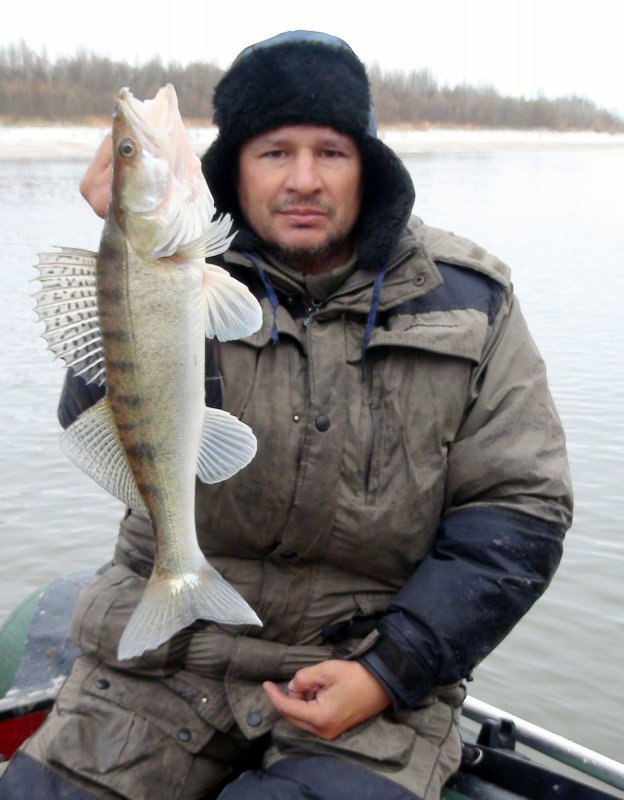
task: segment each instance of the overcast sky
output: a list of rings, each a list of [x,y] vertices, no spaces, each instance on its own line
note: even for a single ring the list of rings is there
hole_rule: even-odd
[[[117,59],[141,63],[158,54],[165,61],[209,60],[225,68],[246,45],[285,30],[299,29],[322,30],[344,38],[367,65],[376,62],[383,68],[428,69],[440,84],[492,85],[504,93],[527,97],[579,94],[624,117],[624,48],[621,43],[624,0],[594,0],[588,4],[569,0],[433,0],[429,2],[385,0],[372,4],[373,12],[366,12],[363,4],[349,4],[355,13],[339,0],[314,0],[305,4],[299,0],[173,0],[166,11],[158,11],[158,2],[115,0],[93,4],[83,0],[16,0],[4,4],[0,29],[0,46],[22,40],[35,51],[45,47],[49,56],[72,55],[81,47]]]

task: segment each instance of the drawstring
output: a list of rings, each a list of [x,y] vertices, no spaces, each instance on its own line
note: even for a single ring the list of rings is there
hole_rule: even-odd
[[[261,281],[272,309],[272,319],[273,317],[270,339],[275,346],[278,341],[278,333],[276,321],[276,312],[279,305],[279,300],[275,291],[266,276],[261,266],[250,253],[244,252],[241,254],[248,258],[251,262],[255,270]]]
[[[387,268],[387,262],[382,265],[375,278],[371,303],[365,328],[361,346],[362,381],[365,381],[365,370],[366,352],[376,321],[378,311],[380,295]]]
[[[363,336],[361,348],[362,380],[365,380],[365,373],[366,351],[375,326],[378,312],[381,290],[387,269],[387,263],[384,263],[375,277],[371,303]],[[250,260],[264,288],[272,309],[273,319],[270,338],[274,345],[278,343],[278,333],[276,319],[276,312],[279,305],[279,300],[275,291],[257,260],[248,252],[241,253]]]

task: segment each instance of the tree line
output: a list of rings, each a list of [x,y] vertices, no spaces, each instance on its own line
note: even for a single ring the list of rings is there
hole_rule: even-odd
[[[79,51],[74,56],[49,59],[45,52],[34,52],[22,42],[0,48],[0,121],[6,124],[38,121],[47,122],[83,122],[110,115],[116,93],[123,86],[128,86],[138,98],[151,97],[164,83],[171,82],[176,88],[183,117],[208,122],[212,119],[211,94],[223,71],[213,63],[195,62],[183,66],[175,62],[165,64],[158,58],[135,66],[85,51]],[[555,130],[590,130],[608,132],[624,132],[624,120],[583,98],[575,97],[527,99],[500,95],[493,87],[440,86],[428,70],[405,72],[384,70],[374,64],[368,71],[377,118],[381,125],[418,127],[449,126],[528,129],[539,128]]]

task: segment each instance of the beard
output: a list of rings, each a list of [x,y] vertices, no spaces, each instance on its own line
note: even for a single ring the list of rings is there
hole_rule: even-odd
[[[268,242],[263,242],[264,249],[279,262],[303,274],[312,273],[320,273],[328,270],[327,264],[331,264],[333,268],[340,265],[334,262],[343,254],[351,252],[351,238],[336,240],[329,240],[319,246],[306,248],[302,247],[284,247],[276,243]],[[343,259],[346,264],[348,255]]]

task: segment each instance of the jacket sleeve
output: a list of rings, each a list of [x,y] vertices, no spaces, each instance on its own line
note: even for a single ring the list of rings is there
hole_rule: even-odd
[[[65,379],[58,405],[57,414],[61,426],[65,429],[69,427],[81,413],[96,403],[105,395],[105,388],[94,383],[87,384],[83,378],[76,375],[70,367],[66,372]]]
[[[479,366],[475,368],[463,422],[448,453],[445,509],[434,546],[393,600],[377,625],[379,639],[360,659],[387,689],[396,707],[415,707],[428,692],[468,677],[473,669],[509,632],[547,587],[560,559],[564,534],[571,521],[572,498],[562,427],[547,386],[544,365],[526,327],[516,301],[508,295],[499,312]]]

